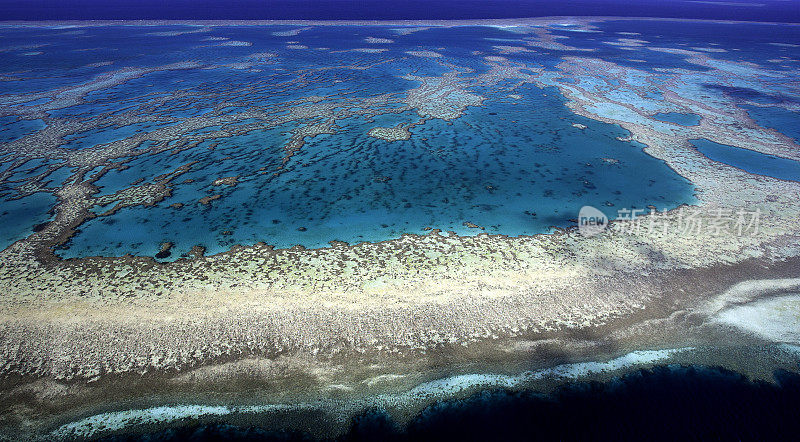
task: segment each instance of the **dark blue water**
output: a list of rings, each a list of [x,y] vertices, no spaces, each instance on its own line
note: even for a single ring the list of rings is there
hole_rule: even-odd
[[[769,107],[760,107],[749,105],[740,105],[747,110],[749,115],[760,125],[764,127],[775,129],[795,140],[795,142],[800,143],[800,113],[790,111],[780,107],[771,106]]]
[[[795,22],[800,21],[800,12],[793,1],[761,0],[756,3],[715,0],[696,2],[685,1],[677,2],[654,0],[407,0],[384,1],[380,0],[274,0],[267,2],[256,0],[118,0],[114,1],[90,0],[73,0],[69,2],[58,0],[1,0],[0,5],[0,17],[9,20],[119,19],[304,19],[321,20],[344,19],[348,20],[425,19],[458,19],[563,16],[606,16],[691,18]]]
[[[622,33],[633,33],[638,35],[628,37],[646,41],[645,47],[665,47],[685,49],[700,48],[722,49],[724,51],[709,53],[714,59],[753,62],[773,69],[795,71],[800,69],[800,63],[797,59],[797,46],[778,46],[774,43],[794,45],[800,44],[800,27],[794,26],[779,27],[771,24],[749,23],[724,24],[705,22],[685,22],[630,20],[606,20],[595,25],[605,34],[606,38],[595,38],[566,30],[553,32],[565,38],[561,42],[565,44],[594,50],[593,56],[613,61],[617,64],[651,71],[655,68],[680,68],[699,71],[707,69],[684,61],[684,56],[667,54],[646,50],[636,52],[636,58],[644,60],[648,63],[632,63],[628,52],[603,43],[610,36],[622,37]],[[785,57],[789,59],[781,63],[771,63],[767,60]],[[800,12],[800,3],[794,1],[790,3]],[[733,90],[737,88],[715,86],[711,87]]]
[[[150,178],[193,160],[199,162],[179,180],[190,179],[194,182],[176,186],[172,196],[153,207],[130,207],[110,216],[87,221],[59,255],[66,258],[84,256],[155,255],[161,242],[175,242],[173,260],[200,243],[211,253],[223,252],[235,244],[253,244],[260,240],[284,249],[297,244],[312,248],[326,247],[333,239],[350,243],[383,241],[408,233],[423,233],[426,226],[469,236],[481,232],[517,236],[548,232],[551,226],[568,226],[582,205],[602,206],[611,209],[652,205],[668,209],[693,200],[693,186],[659,161],[641,151],[644,146],[615,139],[628,133],[619,127],[572,115],[555,89],[521,88],[516,92],[524,97],[520,104],[493,100],[450,122],[435,119],[415,129],[411,140],[388,143],[367,136],[368,128],[414,121],[414,112],[384,116],[369,122],[359,118],[339,121],[341,133],[314,138],[285,165],[286,172],[278,176],[257,173],[258,167],[276,168],[280,163],[286,127],[221,140],[213,152],[205,149],[207,143],[181,154],[140,157],[129,162],[130,169],[110,172],[96,183],[103,195],[120,190],[139,177]],[[240,183],[233,188],[210,186],[216,178],[240,175]],[[198,200],[215,192],[225,196],[208,206],[198,205]],[[584,131],[573,127],[572,121],[589,126]],[[465,226],[465,221],[481,226],[482,230]],[[603,158],[620,160],[610,165]],[[171,206],[176,203],[184,204],[179,210]]]
[[[721,144],[704,139],[690,140],[698,151],[712,160],[727,164],[753,174],[762,175],[784,180],[800,181],[800,162],[793,160],[765,154],[750,150]]]
[[[349,431],[337,439],[343,441],[392,441],[447,440],[462,441],[583,440],[794,440],[800,432],[800,374],[784,371],[775,372],[775,383],[750,380],[738,373],[716,368],[670,366],[638,371],[606,383],[569,383],[550,395],[527,391],[515,392],[500,390],[479,392],[465,399],[439,402],[425,409],[406,425],[400,425],[380,410],[370,410],[353,419]],[[111,437],[106,441],[127,441],[296,440],[315,440],[310,435],[298,432],[276,432],[254,427],[214,424],[199,426],[189,426],[146,435]]]

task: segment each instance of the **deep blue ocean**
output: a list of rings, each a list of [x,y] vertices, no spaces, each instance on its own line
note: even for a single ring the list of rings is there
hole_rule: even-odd
[[[658,17],[755,21],[800,22],[800,9],[796,0],[744,0],[730,1],[718,0],[696,1],[661,0],[373,0],[118,0],[0,0],[0,17],[5,20],[47,20],[106,19],[121,20],[144,19],[262,19],[278,20],[295,19],[320,20],[398,20],[403,19],[426,20],[506,18],[555,16],[593,16]]]
[[[398,424],[381,409],[368,410],[352,419],[348,433],[332,440],[347,441],[416,441],[425,440],[448,441],[507,441],[552,440],[562,441],[635,440],[644,441],[657,440],[790,441],[800,434],[800,374],[776,370],[774,383],[752,381],[737,373],[719,368],[680,366],[661,366],[631,373],[606,383],[594,382],[569,383],[550,394],[496,390],[483,391],[464,399],[442,401],[428,407],[405,425]],[[315,440],[311,435],[300,432],[277,432],[255,427],[241,427],[224,424],[188,426],[142,435],[106,438],[107,442],[136,441],[168,441],[263,440],[286,441]]]

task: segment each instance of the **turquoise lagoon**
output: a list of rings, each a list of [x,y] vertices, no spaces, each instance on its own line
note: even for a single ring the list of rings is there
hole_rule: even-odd
[[[766,154],[743,148],[721,144],[705,139],[690,140],[698,151],[710,159],[719,162],[741,169],[752,174],[762,175],[784,180],[800,181],[800,162],[794,160]]]
[[[52,218],[48,212],[56,204],[56,199],[52,194],[40,192],[20,198],[0,197],[0,245],[7,246],[30,235],[33,229]]]
[[[293,129],[312,122],[304,120],[203,142],[188,150],[150,154],[147,142],[140,147],[141,154],[109,160],[107,172],[93,184],[106,196],[194,161],[190,170],[172,180],[172,195],[152,207],[135,206],[84,222],[71,240],[56,251],[62,257],[137,255],[155,256],[162,242],[174,242],[170,261],[201,244],[210,254],[261,241],[280,247],[326,247],[333,239],[350,243],[382,241],[408,234],[425,234],[429,228],[465,234],[533,235],[573,225],[581,205],[593,205],[613,218],[619,209],[653,206],[663,210],[694,201],[694,186],[659,161],[645,154],[638,143],[619,140],[629,134],[620,127],[580,117],[567,110],[558,90],[516,85],[511,80],[487,87],[466,86],[470,92],[487,98],[481,106],[467,107],[463,115],[450,121],[432,119],[412,128],[411,140],[389,142],[367,136],[369,129],[419,122],[420,116],[413,111],[368,117],[356,115],[336,121],[337,133],[313,137],[284,164],[284,147]],[[421,84],[402,78],[406,75],[435,77],[456,69],[465,82],[489,69],[483,55],[496,53],[495,45],[524,45],[526,35],[495,27],[459,26],[405,32],[402,27],[322,26],[291,32],[295,26],[216,26],[207,29],[195,26],[96,26],[79,28],[81,38],[60,38],[58,29],[2,28],[7,46],[41,43],[40,55],[28,56],[22,49],[0,52],[2,70],[25,78],[4,83],[2,94],[32,94],[87,82],[100,75],[128,68],[150,68],[188,60],[200,64],[198,68],[152,72],[88,94],[84,102],[45,112],[49,117],[87,119],[135,111],[146,100],[164,99],[152,116],[183,119],[207,114],[222,99],[231,103],[223,112],[241,112],[251,106],[273,106],[273,116],[287,111],[281,103],[313,95],[326,96],[326,102],[391,93],[397,94],[381,105],[388,109],[399,104],[404,92]],[[736,44],[743,51],[714,54],[722,59],[748,57],[760,62],[787,54],[788,49],[749,36],[761,29],[745,27],[744,37],[712,24],[638,22],[623,20],[601,22],[593,33],[575,32],[567,26],[551,30],[561,42],[584,52],[527,47],[527,51],[502,54],[509,61],[556,72],[564,56],[590,56],[652,72],[654,68],[704,71],[681,55],[609,45],[625,32],[640,32],[657,46],[683,48],[697,44],[696,34],[719,36],[714,45]],[[25,198],[25,213],[15,198],[28,172],[14,173],[13,180],[0,183],[0,203],[14,226],[0,236],[0,247],[5,247],[48,218],[51,189],[64,180],[66,168],[60,168],[46,190]],[[126,124],[112,124],[67,136],[62,150],[72,153],[178,122]],[[43,127],[42,120],[0,116],[0,143],[7,143]],[[753,119],[791,135],[794,115],[750,109]],[[657,119],[687,126],[697,125],[697,115],[662,112]],[[214,179],[239,176],[236,186],[213,186]],[[274,85],[293,81],[303,74],[306,82],[276,89]],[[409,51],[432,51],[438,58],[410,56]],[[788,29],[787,41],[800,42],[797,30]],[[198,200],[218,193],[221,197],[204,206]],[[177,90],[192,99],[169,96]],[[654,91],[646,99],[661,100]],[[744,163],[762,162],[753,156]],[[47,101],[36,97],[27,104]],[[109,207],[93,207],[96,214]]]
[[[366,135],[370,128],[414,121],[419,118],[412,112],[381,116],[370,122],[356,117],[340,123],[340,133],[314,137],[286,163],[281,173],[260,173],[258,169],[276,170],[280,165],[287,127],[258,131],[222,140],[212,152],[201,147],[177,155],[147,156],[129,161],[130,169],[109,172],[96,183],[104,195],[124,188],[139,177],[149,178],[191,161],[197,161],[191,171],[178,179],[174,194],[154,207],[130,207],[106,217],[89,220],[59,254],[66,258],[84,256],[155,255],[162,241],[175,243],[170,260],[185,255],[195,244],[205,246],[208,253],[221,253],[235,244],[251,244],[261,241],[283,248],[299,245],[310,248],[326,247],[333,239],[350,243],[382,241],[407,233],[424,234],[429,227],[468,236],[482,232],[516,236],[550,232],[552,228],[570,226],[583,205],[595,205],[613,217],[618,209],[652,205],[664,210],[693,200],[693,186],[661,162],[643,153],[641,144],[617,140],[629,134],[617,126],[586,119],[570,113],[555,89],[522,88],[520,100],[505,98],[467,109],[466,114],[452,121],[432,120],[414,128],[411,140],[389,142]],[[216,178],[239,175],[239,183],[233,187],[211,185]],[[207,205],[198,204],[199,199],[216,193],[223,196]],[[573,128],[572,123],[585,124],[587,129]],[[484,228],[466,227],[467,222]]]

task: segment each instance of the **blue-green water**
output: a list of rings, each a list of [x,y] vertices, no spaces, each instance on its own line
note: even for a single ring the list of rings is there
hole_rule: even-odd
[[[47,213],[54,205],[57,199],[49,193],[36,193],[29,196],[17,199],[0,199],[0,244],[11,244],[30,235],[33,227],[50,219],[52,217]]]
[[[464,116],[450,122],[435,119],[414,129],[412,140],[389,142],[367,136],[370,127],[389,126],[413,119],[413,114],[389,115],[368,123],[358,118],[338,123],[346,129],[339,134],[315,137],[285,165],[287,171],[277,176],[256,173],[262,167],[274,168],[279,162],[284,128],[256,132],[223,141],[212,151],[197,149],[182,154],[132,160],[130,169],[109,173],[96,183],[104,194],[123,188],[136,178],[151,176],[192,160],[199,161],[181,180],[190,179],[194,182],[177,186],[172,196],[154,207],[127,207],[113,216],[90,220],[60,254],[64,257],[132,253],[153,256],[161,242],[175,242],[173,260],[199,243],[210,253],[222,252],[234,244],[251,244],[261,241],[281,247],[325,247],[333,239],[350,243],[396,238],[405,233],[425,233],[424,228],[435,228],[470,236],[480,232],[510,235],[529,235],[549,231],[552,226],[569,226],[582,205],[595,205],[615,214],[617,208],[655,206],[668,209],[692,200],[693,186],[659,161],[643,153],[641,145],[615,139],[628,133],[616,126],[571,115],[555,91],[528,87],[519,90],[534,107],[497,102],[469,109]],[[240,183],[234,187],[210,185],[216,178],[240,175]],[[197,203],[201,197],[220,192],[223,197],[206,206]],[[583,131],[571,126],[577,120],[589,127]],[[464,226],[465,221],[480,226],[485,230]],[[177,203],[185,205],[178,210],[170,205]],[[603,158],[620,161],[612,165]]]
[[[786,180],[800,181],[800,162],[737,147],[717,143],[703,138],[690,141],[701,153],[711,159],[743,170],[749,173],[768,176],[779,179]]]
[[[13,116],[6,116],[4,117],[0,117],[0,142],[9,142],[20,138],[27,134],[31,133],[46,127],[43,121],[39,119],[31,120],[21,120]]]
[[[200,64],[199,68],[155,71],[91,93],[67,107],[44,112],[47,117],[90,121],[102,115],[109,123],[64,136],[63,155],[78,154],[112,141],[139,136],[180,122],[125,123],[124,114],[183,119],[210,114],[219,102],[229,102],[220,112],[235,113],[267,108],[272,117],[289,112],[284,103],[313,95],[325,96],[322,102],[345,107],[348,99],[394,94],[373,105],[383,108],[376,117],[354,113],[335,120],[336,133],[307,138],[303,147],[287,160],[284,148],[293,130],[316,121],[312,117],[200,142],[187,150],[150,152],[159,145],[156,140],[143,142],[135,153],[105,161],[111,168],[95,182],[96,196],[111,195],[141,182],[150,182],[191,162],[190,170],[171,181],[171,194],[153,207],[135,206],[82,223],[73,238],[56,252],[63,257],[132,254],[154,256],[162,242],[175,242],[170,260],[185,254],[195,245],[203,245],[210,254],[224,251],[234,244],[251,244],[261,241],[281,247],[326,247],[330,241],[381,241],[434,228],[466,235],[480,234],[531,235],[570,225],[582,205],[592,205],[613,216],[621,208],[670,207],[694,202],[694,186],[642,150],[642,145],[617,139],[629,135],[619,127],[579,117],[567,109],[557,89],[539,89],[513,79],[486,86],[469,82],[491,68],[484,55],[497,54],[497,44],[526,48],[501,55],[509,62],[526,65],[525,74],[544,69],[572,84],[606,83],[611,88],[625,88],[619,79],[557,73],[565,55],[590,56],[657,74],[653,81],[667,81],[670,69],[705,71],[681,54],[607,45],[633,31],[659,47],[685,48],[702,43],[697,36],[720,24],[651,23],[623,20],[601,22],[593,33],[577,32],[574,26],[556,26],[549,30],[564,44],[580,48],[583,52],[526,46],[532,35],[494,27],[466,26],[398,32],[396,28],[371,26],[314,27],[283,35],[296,27],[224,26],[100,26],[71,29],[77,37],[64,38],[60,28],[2,28],[6,48],[41,43],[36,49],[11,49],[0,53],[3,71],[23,79],[3,82],[3,94],[26,94],[79,84],[122,69],[156,67],[189,60]],[[430,119],[413,128],[411,140],[388,142],[367,136],[369,129],[419,122],[417,111],[387,113],[401,105],[406,92],[422,83],[404,76],[436,77],[458,71],[463,88],[486,99],[453,120]],[[715,52],[714,57],[733,59],[748,57],[761,63],[790,53],[790,46],[771,45],[774,38],[744,38],[726,28],[714,34],[713,44],[724,48],[727,41],[743,51]],[[49,217],[46,204],[34,204],[17,217],[0,240],[1,248]],[[35,119],[0,118],[0,143],[8,143],[44,127],[38,113]],[[795,137],[793,116],[771,108],[748,109],[758,122]],[[12,198],[20,186],[53,163],[21,165],[0,187],[3,197]],[[761,169],[762,158],[728,154],[720,160],[763,174],[779,173]],[[655,118],[689,127],[698,124],[698,114],[661,112]],[[169,143],[172,148],[224,127],[216,126],[199,129]],[[710,93],[734,95],[750,88],[705,84]],[[60,168],[42,193],[52,192],[74,169]],[[239,176],[236,186],[212,185],[214,179]],[[653,100],[654,110],[663,97],[654,87],[642,99]],[[433,51],[442,57],[430,58],[409,55],[408,51]],[[159,106],[136,113],[147,100],[162,100]],[[794,44],[798,33],[790,29],[782,41]],[[241,125],[260,120],[247,114],[235,123]],[[213,195],[222,196],[205,206],[197,201]],[[85,180],[105,166],[92,164]],[[755,33],[762,25],[748,25],[747,32]],[[99,215],[111,206],[90,208]],[[48,99],[36,98],[27,103],[46,103]],[[15,203],[2,201],[15,214]],[[366,48],[383,52],[351,51]]]

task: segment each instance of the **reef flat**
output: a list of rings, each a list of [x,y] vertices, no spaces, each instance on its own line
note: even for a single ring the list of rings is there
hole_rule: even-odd
[[[770,169],[736,167],[704,156],[696,140],[737,148],[788,164],[800,161],[800,145],[783,126],[800,120],[800,28],[793,25],[559,18],[481,23],[293,24],[265,23],[2,25],[0,113],[0,240],[0,327],[1,425],[14,436],[96,437],[143,424],[166,425],[183,418],[278,419],[276,410],[326,410],[326,418],[310,426],[306,413],[292,425],[325,434],[337,432],[349,416],[375,403],[407,418],[433,398],[465,394],[480,386],[551,387],[570,373],[581,379],[664,362],[717,364],[765,379],[773,369],[797,367],[797,293],[800,288],[800,183]],[[588,236],[578,226],[579,210],[589,204],[612,220],[604,230]],[[781,112],[781,118],[754,117],[752,108]],[[718,41],[696,41],[698,29]]]

